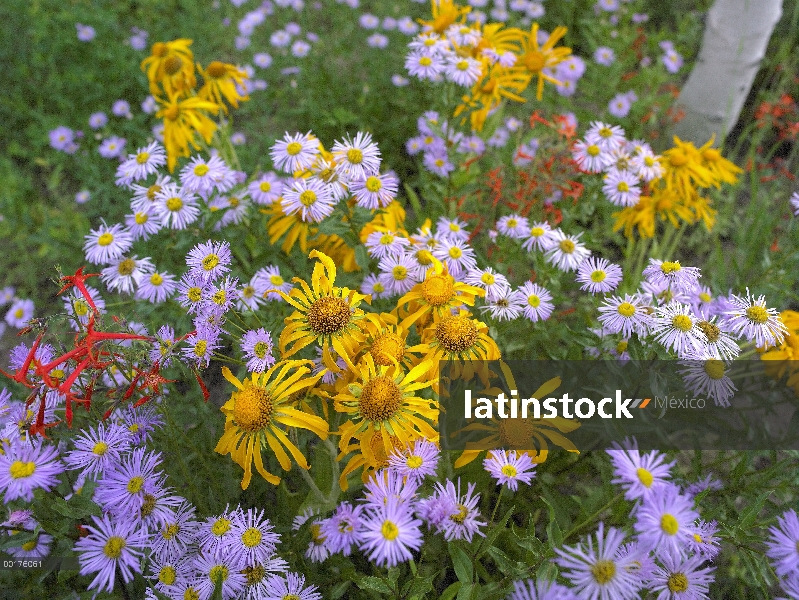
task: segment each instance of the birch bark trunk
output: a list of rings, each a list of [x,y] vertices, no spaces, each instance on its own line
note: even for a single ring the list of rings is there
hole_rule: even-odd
[[[677,101],[675,108],[685,110],[683,119],[674,126],[673,133],[683,139],[692,141],[697,145],[704,144],[715,134],[715,145],[721,144],[726,136],[736,123],[767,49],[769,40],[782,12],[782,0],[716,0],[708,14],[703,40],[698,59]]]

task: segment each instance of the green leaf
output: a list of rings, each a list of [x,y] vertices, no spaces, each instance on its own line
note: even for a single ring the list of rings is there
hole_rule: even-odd
[[[328,235],[337,235],[341,236],[346,234],[351,230],[348,224],[332,216],[325,219],[319,224],[318,229],[320,233]]]
[[[772,493],[770,490],[758,496],[758,497],[754,502],[748,505],[746,509],[742,511],[738,526],[740,530],[745,531],[749,529],[753,525],[764,505],[766,500]]]
[[[403,186],[409,201],[416,215],[417,220],[421,220],[423,212],[420,200],[418,196],[415,191],[406,183],[404,183]]]
[[[446,588],[438,600],[453,600],[456,596],[463,584],[459,581],[455,582]]]
[[[433,582],[435,578],[435,574],[427,577],[417,577],[407,582],[402,589],[402,596],[410,599],[416,597],[420,598],[430,591],[434,589]]]
[[[475,558],[478,559],[482,557],[490,546],[491,546],[498,536],[504,531],[508,521],[512,515],[516,506],[512,506],[498,523],[491,528],[484,539],[479,551]]]
[[[458,600],[469,600],[473,597],[479,597],[475,595],[476,589],[476,584],[469,583],[471,584],[462,585],[458,592],[457,597]]]
[[[554,505],[546,498],[542,495],[541,499],[548,506],[550,519],[546,529],[548,540],[553,547],[560,546],[563,540],[563,535],[557,520]]]
[[[365,245],[359,245],[355,247],[355,260],[359,267],[364,271],[368,271],[370,259],[367,251]]]
[[[453,567],[456,575],[461,582],[465,584],[471,582],[473,578],[473,566],[470,558],[466,552],[460,547],[454,544],[449,544],[449,552],[453,562]]]
[[[351,584],[351,581],[343,581],[337,585],[331,590],[330,595],[331,600],[337,600],[345,595]]]
[[[527,574],[527,565],[517,561],[513,561],[502,551],[494,546],[491,546],[488,550],[488,552],[502,573],[515,579],[521,578]]]
[[[383,594],[392,594],[393,592],[392,588],[382,579],[374,576],[366,576],[356,581],[356,583],[360,589],[367,591],[376,592]]]
[[[641,361],[646,359],[646,354],[644,349],[637,335],[638,334],[633,334],[628,341],[627,351],[632,359],[635,360]]]

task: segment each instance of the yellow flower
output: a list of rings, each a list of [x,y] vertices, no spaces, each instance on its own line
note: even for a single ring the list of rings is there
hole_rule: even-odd
[[[545,69],[554,67],[568,57],[572,49],[564,47],[554,48],[555,44],[566,34],[568,28],[561,26],[557,27],[549,36],[547,40],[541,47],[538,43],[538,22],[532,24],[530,33],[521,38],[522,49],[518,60],[514,68],[521,68],[531,77],[537,77],[537,100],[542,100],[544,82],[548,81],[556,85],[562,85],[560,81],[546,74]]]
[[[511,69],[495,64],[476,82],[471,91],[470,95],[463,97],[462,102],[454,111],[455,118],[467,110],[473,110],[470,117],[472,127],[478,131],[482,130],[489,112],[500,105],[505,98],[520,102],[526,102],[525,98],[519,95],[529,84],[530,77],[518,69]]]
[[[406,368],[410,368],[419,360],[410,351],[407,341],[408,332],[399,324],[396,315],[389,313],[376,314],[371,312],[365,316],[360,325],[365,337],[361,350],[362,354],[361,359],[366,355],[371,355],[373,361],[380,366],[389,366],[395,363],[403,364]]]
[[[430,27],[439,35],[443,33],[446,29],[460,19],[462,23],[464,16],[471,11],[471,7],[462,7],[457,5],[451,0],[431,0],[432,21],[418,20],[419,23]]]
[[[768,361],[765,368],[768,374],[776,379],[781,379],[787,375],[786,386],[793,388],[795,394],[799,397],[799,312],[787,310],[780,313],[780,318],[789,331],[781,345],[771,348],[760,355],[761,360]]]
[[[308,258],[316,258],[320,261],[314,265],[310,286],[305,280],[296,277],[292,280],[301,287],[292,289],[289,294],[276,290],[284,300],[297,310],[285,319],[286,326],[282,331],[279,341],[280,350],[283,358],[287,358],[312,343],[317,343],[329,357],[330,345],[342,357],[349,367],[354,369],[350,358],[355,354],[355,347],[360,343],[361,335],[357,325],[357,320],[363,317],[364,312],[356,307],[368,297],[348,288],[335,287],[336,265],[330,257],[316,250],[312,250]],[[335,361],[325,360],[326,364]]]
[[[152,45],[151,55],[142,61],[141,68],[148,77],[151,93],[157,97],[162,95],[159,83],[167,96],[182,94],[194,88],[196,84],[196,79],[194,73],[194,61],[193,54],[189,48],[192,43],[191,39],[179,39],[169,42],[158,42]]]
[[[198,62],[197,68],[204,79],[204,83],[198,94],[200,98],[219,104],[227,114],[227,108],[224,104],[223,98],[235,108],[238,108],[238,102],[249,100],[249,96],[239,94],[236,85],[242,86],[248,75],[234,65],[213,60],[204,71]]]
[[[291,462],[286,452],[287,449],[296,463],[306,470],[310,468],[303,454],[289,438],[282,426],[308,429],[325,440],[329,432],[327,422],[317,416],[292,408],[292,394],[316,383],[323,373],[307,377],[310,361],[281,361],[264,373],[254,373],[242,382],[225,366],[222,370],[224,377],[237,388],[220,410],[226,415],[225,430],[215,449],[218,454],[230,454],[233,460],[244,469],[244,476],[240,486],[246,490],[251,480],[253,460],[258,473],[268,482],[277,485],[281,479],[265,470],[261,452],[266,446],[275,454],[282,469],[288,471],[291,467]]]
[[[682,196],[687,196],[696,191],[696,187],[710,187],[714,180],[712,173],[703,165],[703,159],[697,148],[690,142],[684,142],[674,135],[674,147],[664,152],[661,163],[664,168],[662,183],[668,190],[674,190]]]
[[[424,281],[416,285],[407,293],[400,298],[397,303],[397,313],[403,319],[400,325],[404,329],[408,329],[411,325],[431,316],[433,321],[437,322],[451,314],[452,309],[459,308],[465,305],[473,306],[476,297],[482,297],[486,294],[483,289],[465,284],[454,279],[443,264],[431,256],[433,267],[428,270]]]
[[[386,453],[381,435],[372,435],[369,442],[370,450],[368,457],[360,452],[360,441],[356,437],[353,443],[342,449],[336,459],[340,462],[348,455],[353,454],[340,474],[339,481],[340,488],[345,492],[348,488],[348,476],[362,467],[362,480],[365,484],[377,470],[387,467],[389,463],[388,458],[391,453]],[[389,436],[392,448],[403,449],[402,445],[396,436]],[[357,426],[349,421],[342,428],[342,432],[349,432]],[[351,440],[354,436],[349,435]]]
[[[376,365],[368,353],[363,361],[353,370],[359,380],[344,388],[334,399],[335,410],[349,416],[349,421],[341,428],[339,450],[348,449],[353,438],[357,438],[359,452],[370,465],[379,463],[373,448],[381,444],[387,457],[398,442],[403,448],[419,437],[436,440],[438,435],[434,426],[438,420],[438,402],[416,396],[417,391],[432,386],[434,379],[423,380],[424,376],[435,366],[425,360],[406,373],[402,366],[395,364],[389,367]]]
[[[454,464],[456,469],[473,461],[483,452],[494,449],[505,449],[527,454],[536,463],[543,463],[548,455],[548,440],[558,446],[572,452],[579,452],[572,442],[561,433],[570,433],[581,425],[578,421],[561,417],[550,419],[542,418],[526,418],[506,419],[492,418],[486,423],[472,423],[463,428],[461,432],[484,431],[488,436],[474,443],[481,449],[466,448]],[[545,398],[561,385],[561,377],[555,377],[542,384],[531,396],[537,398]],[[515,381],[507,366],[502,363],[501,368],[505,377],[506,385],[510,385],[510,389],[516,389]],[[480,394],[498,394],[501,390],[492,388]]]
[[[197,97],[190,97],[182,100],[177,96],[172,95],[167,102],[159,99],[162,105],[161,109],[156,113],[156,117],[164,119],[164,143],[168,157],[168,168],[170,172],[174,171],[178,156],[189,157],[189,146],[198,151],[201,147],[197,144],[195,134],[199,133],[208,145],[217,127],[216,123],[207,116],[208,111],[216,115],[220,107],[216,104]]]
[[[698,149],[702,159],[702,165],[712,174],[714,187],[719,187],[722,182],[731,184],[735,184],[738,180],[737,176],[743,172],[738,166],[721,156],[720,152],[716,149],[711,147],[714,141],[714,136],[708,142]]]

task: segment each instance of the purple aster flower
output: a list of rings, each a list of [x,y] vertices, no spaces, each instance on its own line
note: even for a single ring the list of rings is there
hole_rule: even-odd
[[[696,525],[697,531],[689,542],[689,549],[692,553],[700,555],[706,559],[712,561],[718,554],[720,550],[719,539],[716,535],[719,529],[716,521],[707,522],[700,519]]]
[[[578,269],[576,280],[581,284],[581,290],[588,290],[593,294],[610,292],[616,289],[622,279],[622,269],[617,265],[611,263],[606,259],[602,258],[590,257],[582,263]]]
[[[597,48],[594,54],[594,59],[596,63],[604,66],[608,66],[612,65],[615,61],[615,54],[614,50],[608,47],[601,46]]]
[[[413,447],[408,447],[403,450],[395,449],[388,458],[389,468],[402,477],[406,477],[417,485],[427,476],[435,476],[438,464],[440,452],[435,443],[423,438],[419,438],[414,441]]]
[[[508,452],[501,450],[491,450],[490,456],[483,461],[484,468],[491,476],[497,480],[498,485],[506,485],[511,491],[517,491],[519,481],[529,486],[534,476],[535,466],[527,453],[517,453],[514,449]]]
[[[658,556],[662,557],[669,553],[681,556],[685,555],[689,543],[697,531],[695,522],[700,518],[691,500],[682,494],[677,486],[669,484],[664,484],[657,494],[652,494],[644,500],[637,513],[637,520],[633,527],[638,534],[638,539],[644,549],[654,550]]]
[[[664,566],[656,568],[648,584],[649,589],[658,595],[658,600],[702,600],[708,598],[709,584],[713,582],[713,575],[714,567],[703,567],[706,559],[700,555],[696,555],[689,558],[668,554],[660,559]]]
[[[63,472],[63,466],[58,457],[58,451],[54,446],[34,441],[27,443],[16,441],[4,446],[4,453],[0,454],[0,490],[6,503],[19,499],[29,502],[33,501],[33,491],[40,488],[49,491],[58,484],[58,475]]]
[[[415,497],[419,482],[415,480],[406,480],[398,473],[391,469],[384,468],[376,472],[365,485],[364,498],[369,508],[383,506],[389,498],[393,498],[402,503],[411,503]]]
[[[474,494],[475,483],[468,483],[466,493],[461,495],[461,482],[459,477],[457,487],[450,480],[446,480],[445,485],[436,482],[436,495],[440,498],[445,498],[451,509],[451,513],[440,523],[439,530],[443,532],[445,539],[449,541],[460,539],[471,542],[475,533],[482,536],[486,535],[478,529],[487,524],[479,519],[480,515],[477,505],[481,494]]]
[[[284,214],[289,215],[299,213],[302,220],[306,222],[320,222],[332,213],[336,203],[332,197],[330,185],[315,177],[306,179],[296,179],[288,189],[284,191],[281,207]]]
[[[165,183],[154,195],[155,209],[163,226],[177,230],[184,229],[197,220],[200,214],[195,194],[172,183]]]
[[[366,553],[368,558],[380,566],[389,568],[412,559],[412,551],[416,551],[421,547],[423,539],[420,527],[422,522],[414,517],[410,506],[406,503],[401,503],[395,498],[391,497],[387,499],[386,503],[367,513],[363,520],[363,538],[359,548]]]
[[[193,276],[187,272],[181,279],[178,285],[177,292],[177,298],[179,303],[185,308],[189,314],[196,314],[201,308],[203,299],[207,294],[207,290],[211,287],[203,278]]]
[[[534,580],[530,579],[525,581],[519,581],[515,583],[515,590],[508,596],[508,600],[578,600],[578,597],[568,588],[558,583],[544,579]]]
[[[130,106],[128,102],[124,100],[120,99],[114,102],[112,106],[112,114],[116,116],[128,118],[132,117],[130,110]]]
[[[196,589],[201,600],[210,600],[217,584],[221,584],[222,596],[223,600],[232,600],[239,597],[246,584],[246,580],[242,570],[245,565],[237,561],[230,554],[212,554],[208,555],[200,554],[193,559],[192,566],[194,571],[192,583]]]
[[[756,298],[747,290],[747,297],[732,295],[730,300],[732,307],[724,312],[724,328],[733,334],[750,342],[754,342],[757,347],[769,347],[781,344],[789,331],[777,313],[776,309],[767,307],[764,294]]]
[[[133,239],[130,233],[120,223],[109,226],[103,222],[97,230],[91,230],[89,234],[85,236],[84,250],[87,261],[96,264],[106,264],[121,257],[130,250],[133,243]]]
[[[153,534],[150,542],[155,557],[159,560],[165,561],[176,560],[187,554],[189,546],[194,543],[200,528],[200,523],[194,519],[195,515],[195,507],[187,501],[183,501],[167,520],[163,522],[160,531]]]
[[[627,94],[619,93],[610,100],[608,104],[608,112],[613,116],[617,118],[625,118],[629,113],[633,102]]]
[[[175,277],[169,273],[153,271],[140,279],[138,283],[138,287],[135,293],[136,298],[148,301],[152,303],[162,303],[172,296],[177,288],[178,284],[175,280]]]
[[[75,449],[67,454],[64,459],[68,469],[82,469],[82,476],[95,476],[102,477],[106,470],[114,467],[123,453],[129,450],[130,440],[128,433],[123,427],[112,423],[107,426],[101,422],[94,428],[83,430],[74,440]]]
[[[248,185],[248,191],[254,202],[261,205],[269,205],[273,203],[281,196],[283,189],[283,185],[282,181],[275,173],[270,171],[261,176]]]
[[[186,261],[190,269],[188,274],[196,278],[200,278],[206,282],[215,280],[230,271],[231,255],[230,246],[227,241],[215,242],[210,240],[197,245],[187,254]]]
[[[619,484],[625,489],[625,499],[630,500],[647,499],[661,490],[671,476],[670,470],[676,465],[674,461],[666,462],[666,456],[654,450],[642,456],[637,447],[637,443],[634,439],[630,441],[625,440],[624,446],[614,443],[611,449],[607,450],[613,464],[615,477],[610,483]]]
[[[232,539],[227,551],[233,562],[249,565],[266,563],[272,556],[280,539],[280,535],[274,532],[271,522],[264,515],[263,510],[259,511],[251,507],[246,512],[242,510],[233,515],[231,519],[231,535]]]
[[[187,339],[187,346],[180,349],[185,361],[198,368],[207,368],[214,351],[220,347],[219,341],[220,335],[219,331],[206,326],[206,328],[198,329],[196,333]]]
[[[427,152],[424,154],[423,165],[427,170],[441,177],[448,177],[449,173],[455,170],[455,165],[447,158],[446,154],[435,154],[431,152]]]
[[[80,538],[75,544],[75,551],[79,553],[80,575],[98,574],[87,587],[101,591],[113,592],[116,574],[120,573],[124,582],[130,582],[136,573],[140,573],[140,561],[147,543],[147,532],[139,527],[135,519],[120,519],[112,521],[107,515],[101,518],[93,517],[93,525],[84,526],[89,533],[87,537]]]
[[[316,591],[317,587],[314,585],[305,586],[305,576],[289,572],[284,575],[272,575],[265,581],[264,588],[264,598],[272,598],[298,600],[322,600],[322,595]]]
[[[157,409],[153,406],[147,405],[136,407],[129,405],[123,409],[119,409],[112,415],[118,424],[122,425],[129,433],[131,443],[135,445],[139,445],[147,443],[150,439],[150,434],[158,427],[162,426],[164,422],[163,418],[157,413]]]
[[[156,468],[161,462],[161,455],[157,452],[146,453],[145,448],[136,448],[130,454],[123,456],[113,468],[106,471],[98,482],[94,497],[95,501],[107,511],[122,518],[134,514],[140,514],[144,501],[145,494],[150,493],[160,487],[164,477]]]
[[[106,125],[108,121],[107,115],[103,112],[96,112],[91,114],[88,122],[91,129],[99,129]]]
[[[354,506],[348,502],[343,502],[337,508],[333,515],[320,523],[320,534],[325,537],[325,541],[331,553],[339,552],[346,556],[350,554],[353,547],[359,545],[362,541],[362,516],[365,509],[364,505]]]
[[[780,577],[799,572],[799,519],[795,510],[790,509],[777,519],[777,525],[769,528],[769,537],[766,541],[766,554],[769,558],[776,572]]]
[[[263,328],[256,330],[248,330],[242,337],[241,344],[241,348],[244,353],[244,358],[248,360],[246,368],[249,372],[263,372],[272,367],[276,361],[272,354],[273,346],[273,342],[270,333]]]
[[[59,126],[49,132],[49,138],[51,147],[60,151],[67,151],[74,144],[75,132],[71,129],[65,126]]]
[[[104,158],[118,158],[123,154],[126,143],[126,139],[116,136],[111,136],[105,139],[98,148],[99,154]]]

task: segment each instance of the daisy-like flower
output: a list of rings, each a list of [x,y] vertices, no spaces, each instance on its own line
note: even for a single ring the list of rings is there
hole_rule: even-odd
[[[254,373],[242,382],[231,373],[227,367],[223,367],[223,376],[237,388],[220,410],[226,415],[225,430],[214,450],[220,454],[230,454],[232,459],[245,470],[241,485],[243,490],[247,488],[252,476],[252,463],[263,478],[274,485],[279,484],[280,478],[267,471],[263,465],[262,449],[268,447],[274,452],[282,469],[288,471],[292,465],[284,448],[288,450],[299,466],[307,470],[310,466],[301,452],[285,433],[284,427],[295,427],[307,429],[325,440],[328,434],[328,423],[317,416],[292,408],[292,395],[296,392],[315,385],[320,376],[309,376],[308,361],[289,361],[283,360],[264,373]]]
[[[638,535],[638,540],[644,549],[654,550],[661,559],[669,553],[678,556],[685,556],[690,541],[697,532],[695,522],[700,518],[693,506],[693,502],[681,493],[680,488],[672,484],[664,484],[657,494],[651,494],[639,507],[634,528]]]
[[[205,327],[199,327],[194,335],[190,336],[187,340],[187,346],[180,349],[184,361],[197,368],[201,369],[207,367],[209,363],[214,351],[220,347],[220,329],[207,326]]]
[[[203,300],[207,295],[207,291],[211,286],[202,278],[198,278],[187,273],[183,276],[178,284],[177,291],[177,298],[179,303],[185,308],[189,314],[196,314],[201,308],[203,304]]]
[[[484,468],[491,476],[497,480],[498,485],[506,485],[511,491],[517,491],[519,481],[529,486],[534,476],[535,465],[527,453],[517,453],[514,449],[508,452],[500,449],[490,451],[490,456],[483,461]]]
[[[155,207],[156,200],[155,195],[162,189],[164,185],[171,182],[170,176],[166,175],[159,175],[155,183],[149,186],[145,186],[133,184],[130,187],[134,194],[131,200],[131,210],[135,212],[146,212],[149,214]]]
[[[444,67],[443,73],[446,78],[460,86],[469,87],[473,86],[481,77],[483,73],[483,66],[481,62],[470,57],[464,57],[454,54],[447,57]]]
[[[390,469],[380,469],[374,473],[372,477],[368,479],[365,484],[364,499],[367,503],[367,508],[373,508],[382,506],[386,503],[388,498],[394,498],[403,503],[412,503],[416,495],[418,483],[415,479],[407,480],[396,472]]]
[[[322,595],[318,592],[315,585],[305,585],[305,576],[289,572],[284,575],[272,575],[264,582],[264,597],[268,599],[311,600],[322,600]]]
[[[379,276],[379,280],[388,294],[395,295],[400,295],[408,292],[419,282],[415,275],[417,270],[415,261],[411,255],[403,253],[382,258],[379,263],[378,267],[381,271]]]
[[[648,307],[638,295],[625,294],[624,298],[617,296],[606,298],[603,303],[598,309],[600,313],[598,320],[609,334],[621,333],[624,338],[629,338],[634,332],[641,337],[646,336],[651,325],[651,318],[648,312]]]
[[[791,196],[789,201],[793,209],[795,216],[799,216],[799,192],[794,192]]]
[[[278,292],[273,290],[279,290],[286,294],[290,292],[293,287],[291,283],[284,280],[280,273],[279,267],[274,265],[270,265],[260,269],[254,274],[252,282],[256,289],[262,289],[267,290],[261,294],[268,300],[283,300]]]
[[[747,287],[747,297],[732,295],[731,300],[732,308],[724,312],[724,322],[725,328],[738,337],[754,343],[758,348],[776,346],[782,343],[789,331],[774,308],[767,308],[765,296],[761,295],[756,300]]]
[[[363,528],[362,522],[365,505],[354,506],[348,502],[342,502],[331,517],[323,521],[320,526],[320,533],[325,539],[331,553],[339,552],[346,556],[350,554],[353,547],[361,544]]]
[[[223,600],[232,600],[239,597],[240,593],[244,590],[246,583],[245,575],[241,572],[243,566],[229,554],[222,555],[218,554],[204,555],[200,554],[193,559],[192,566],[194,571],[193,584],[197,591],[200,600],[210,600],[216,586],[220,585]]]
[[[163,227],[153,205],[147,205],[143,211],[138,211],[125,217],[125,224],[134,241],[141,239],[147,240],[152,235],[158,232]]]
[[[241,510],[238,506],[231,511],[228,505],[220,515],[208,517],[199,526],[195,540],[198,547],[203,554],[211,556],[225,554],[228,550],[230,544],[235,536],[232,530],[233,519]]]
[[[159,168],[166,164],[166,153],[162,145],[153,140],[147,147],[138,148],[137,153],[133,154],[129,154],[127,160],[123,161],[118,168],[116,174],[117,179],[115,183],[119,186],[128,186],[130,183],[144,179],[157,172]]]
[[[700,519],[696,524],[697,531],[689,543],[689,550],[707,560],[711,561],[716,557],[720,550],[719,539],[716,535],[719,529],[716,521],[707,522]]]
[[[642,456],[638,450],[636,441],[633,440],[622,445],[616,443],[607,451],[614,466],[614,478],[611,483],[620,484],[625,491],[625,498],[631,501],[642,499],[646,500],[661,489],[667,482],[671,475],[670,471],[674,466],[676,462],[666,462],[666,456],[656,451],[651,452]]]
[[[697,326],[698,321],[694,315],[689,305],[676,302],[672,302],[664,306],[655,307],[655,313],[651,321],[651,331],[657,341],[667,349],[676,353],[679,359],[691,356],[693,352],[701,352],[703,348],[702,333]]]
[[[152,303],[161,303],[172,296],[177,288],[177,283],[174,276],[168,273],[153,271],[140,279],[138,283],[138,287],[135,294],[136,298],[148,301]]]
[[[154,272],[155,268],[149,258],[138,259],[138,257],[134,256],[132,257],[121,257],[112,261],[108,267],[104,268],[101,272],[101,279],[106,285],[110,291],[118,291],[122,293],[131,294],[142,279],[143,278]]]
[[[461,494],[461,482],[459,477],[457,487],[448,479],[444,486],[440,482],[436,483],[436,492],[439,497],[445,497],[452,509],[449,515],[443,521],[439,527],[447,541],[458,540],[466,540],[471,544],[474,534],[486,536],[479,528],[487,524],[483,521],[479,520],[480,514],[477,506],[479,502],[480,494],[474,494],[475,483],[468,483],[466,494]]]
[[[94,500],[109,512],[122,518],[127,518],[126,515],[137,514],[141,511],[146,493],[152,493],[155,488],[160,486],[162,476],[156,469],[161,462],[161,455],[157,452],[147,453],[144,448],[136,448],[129,454],[123,456],[110,470],[106,470],[102,478],[98,482]]]
[[[261,372],[265,371],[273,366],[276,361],[272,355],[273,345],[271,334],[262,327],[257,330],[248,330],[242,337],[241,344],[241,348],[244,353],[244,358],[248,361],[246,366],[248,371],[255,372]]]
[[[505,276],[497,272],[492,267],[487,267],[485,270],[473,269],[469,271],[463,281],[468,284],[484,289],[486,293],[485,297],[488,302],[492,302],[507,295],[510,291],[510,284]]]
[[[311,541],[304,555],[312,561],[310,562],[318,563],[322,562],[330,555],[330,551],[327,545],[326,537],[322,534],[321,529],[322,520],[318,519],[308,527],[311,535]]]
[[[562,271],[568,272],[577,270],[581,263],[590,256],[590,251],[578,241],[582,233],[576,235],[565,234],[561,229],[557,229],[552,232],[552,241],[550,246],[545,255],[545,259]]]
[[[626,142],[624,130],[618,126],[613,126],[600,122],[592,122],[591,126],[585,135],[586,144],[598,146],[602,150],[610,152]]]
[[[264,174],[250,183],[247,189],[250,196],[256,204],[263,205],[270,205],[280,198],[283,188],[282,180],[272,171]]]
[[[190,545],[194,543],[200,527],[200,523],[194,519],[195,515],[195,508],[190,502],[184,501],[172,512],[171,517],[164,522],[159,530],[151,536],[150,544],[155,557],[162,561],[173,561],[185,556]]]
[[[374,231],[368,236],[364,245],[372,258],[381,259],[387,257],[404,253],[410,244],[409,239],[391,231],[386,230],[382,231]]]
[[[799,519],[795,510],[791,509],[782,514],[777,520],[777,525],[769,528],[769,537],[766,541],[766,554],[769,558],[778,576],[782,577],[799,571]]]
[[[635,154],[631,161],[631,166],[641,180],[645,182],[650,182],[663,176],[664,170],[663,166],[659,162],[660,157],[655,155],[648,147]]]
[[[467,242],[456,239],[444,239],[432,251],[433,256],[445,264],[448,270],[454,278],[459,278],[462,273],[476,268],[477,265],[474,250]]]
[[[530,234],[530,227],[528,219],[517,214],[502,216],[497,222],[496,228],[499,233],[514,239],[522,239],[527,238]]]
[[[563,570],[562,575],[572,583],[574,592],[580,597],[591,598],[595,600],[633,600],[639,598],[639,592],[643,586],[643,582],[636,572],[639,564],[635,554],[619,558],[618,553],[624,542],[624,534],[621,530],[610,527],[605,534],[604,523],[600,522],[596,535],[597,543],[594,547],[593,538],[589,536],[587,546],[581,543],[574,547],[555,548],[556,553],[560,556],[555,560]]]
[[[126,431],[119,426],[113,423],[107,426],[101,422],[96,427],[81,431],[81,434],[75,437],[74,442],[75,449],[63,457],[68,469],[81,469],[84,476],[102,476],[108,468],[113,466],[120,460],[121,454],[129,450],[130,440]]]
[[[602,190],[605,195],[611,203],[618,206],[627,207],[636,205],[640,198],[640,190],[637,176],[631,172],[612,169],[605,177],[604,184]]]
[[[231,255],[230,246],[227,241],[215,242],[210,240],[204,243],[200,243],[190,250],[186,257],[186,263],[190,268],[188,274],[193,277],[209,282],[217,279],[230,271]]]
[[[411,76],[424,80],[434,80],[444,71],[445,67],[444,61],[439,55],[420,50],[409,52],[405,59],[405,67]]]
[[[652,284],[657,286],[668,285],[677,292],[691,292],[698,284],[698,280],[701,276],[700,269],[695,267],[682,267],[678,261],[662,261],[651,257],[649,264],[644,270],[642,274]]]
[[[375,562],[378,566],[390,568],[402,562],[406,562],[412,559],[412,551],[416,551],[421,547],[423,539],[420,527],[423,522],[413,517],[412,508],[406,503],[401,503],[395,498],[388,498],[385,504],[368,513],[363,519],[363,534],[360,549],[367,553],[369,559]]]
[[[78,554],[81,575],[97,574],[93,581],[89,584],[88,588],[111,593],[114,588],[117,572],[121,575],[123,581],[128,584],[133,578],[135,573],[140,573],[140,561],[147,543],[147,533],[135,520],[122,518],[111,521],[107,515],[101,518],[93,517],[93,525],[84,526],[89,536],[79,538],[75,545],[75,550]]]
[[[384,174],[372,174],[362,179],[354,179],[349,182],[349,191],[355,196],[357,205],[371,210],[375,210],[386,207],[395,199],[398,189],[398,181],[396,177],[390,173]]]
[[[514,591],[508,596],[508,600],[578,600],[578,598],[571,589],[558,583],[541,578],[536,581],[531,579],[524,581],[520,581],[516,582]]]
[[[466,223],[457,218],[451,219],[441,216],[436,223],[436,233],[440,240],[444,240],[465,242],[469,239],[470,234],[466,228]]]
[[[8,311],[5,316],[5,320],[8,325],[21,329],[27,326],[34,313],[35,307],[33,300],[29,299],[15,299],[12,303]]]
[[[117,423],[122,425],[127,429],[131,442],[135,445],[140,445],[150,441],[150,434],[158,427],[162,426],[164,422],[163,418],[157,413],[155,407],[148,405],[137,407],[129,406],[123,411],[114,413],[118,419]]]
[[[436,154],[429,152],[424,154],[423,164],[426,169],[436,175],[443,177],[447,177],[451,172],[455,170],[455,166],[448,158],[446,154]]]
[[[332,213],[336,203],[331,194],[330,186],[322,180],[312,177],[295,179],[290,187],[284,191],[281,206],[283,213],[287,215],[299,214],[304,222],[320,222]]]
[[[270,155],[274,164],[275,168],[291,174],[311,167],[319,155],[319,141],[309,132],[305,134],[298,133],[291,135],[286,131],[284,138],[275,142],[271,149]]]
[[[533,322],[542,321],[548,319],[554,309],[550,292],[541,286],[531,282],[527,282],[513,292],[517,299],[524,307],[522,313],[525,317]]]
[[[532,225],[528,231],[522,244],[523,248],[528,251],[538,250],[543,251],[549,250],[556,241],[556,237],[548,222],[537,222]]]
[[[63,472],[63,466],[58,457],[58,451],[54,446],[47,444],[34,442],[28,443],[17,441],[3,447],[4,452],[0,454],[0,490],[6,503],[19,499],[30,502],[34,499],[33,491],[40,488],[49,491],[58,485],[58,475]]]
[[[186,191],[199,194],[206,198],[213,191],[216,180],[223,177],[226,170],[227,166],[221,158],[216,155],[207,160],[200,156],[195,156],[183,168],[180,173],[180,179],[181,185]]]
[[[106,264],[122,256],[129,251],[133,243],[133,238],[128,230],[120,224],[115,224],[109,227],[104,221],[100,228],[91,231],[85,238],[84,250],[87,261],[96,264]]]
[[[353,140],[347,138],[343,141],[336,141],[332,148],[332,153],[336,163],[337,172],[345,174],[349,180],[361,180],[378,173],[381,161],[380,152],[376,143],[372,141],[371,133],[366,132],[358,132]]]
[[[697,320],[696,326],[700,333],[700,339],[702,343],[701,353],[720,360],[734,360],[740,352],[740,347],[727,332],[722,330],[714,321],[717,317],[713,316],[706,320]],[[695,311],[695,306],[691,308]]]
[[[200,212],[197,206],[197,199],[195,195],[187,190],[180,188],[173,182],[163,185],[160,191],[155,194],[156,211],[163,226],[178,230],[183,229],[198,219]]]
[[[372,296],[373,299],[384,298],[392,295],[387,289],[385,285],[380,281],[380,277],[376,274],[369,274],[363,279],[360,289],[361,293],[368,296]]]
[[[202,303],[199,309],[199,314],[207,317],[210,313],[220,317],[232,308],[234,303],[238,298],[238,280],[227,275],[224,280],[219,280],[206,288]]]
[[[193,572],[191,565],[191,558],[187,556],[183,556],[172,559],[161,559],[155,558],[150,560],[150,572],[149,579],[154,582],[153,588],[161,593],[169,595],[182,594]],[[152,600],[148,596],[148,600]]]
[[[437,468],[440,452],[436,444],[424,438],[417,438],[412,447],[408,446],[403,450],[395,448],[388,458],[389,468],[400,475],[418,483],[427,476],[435,476]]]
[[[481,312],[489,312],[491,317],[500,321],[517,319],[523,313],[527,305],[523,298],[513,292],[509,288],[491,300],[487,300],[486,305],[480,308]]]
[[[579,168],[586,173],[598,173],[604,170],[610,162],[610,158],[609,151],[602,149],[597,143],[588,143],[581,140],[578,140],[572,149],[572,155]]]
[[[589,291],[593,294],[610,292],[616,289],[622,279],[622,269],[617,265],[611,263],[606,259],[602,258],[590,257],[579,266],[576,279],[578,283],[582,284],[580,289]]]
[[[648,586],[652,592],[658,594],[658,600],[703,600],[708,598],[709,585],[714,579],[712,572],[716,569],[712,567],[703,567],[706,559],[702,555],[697,555],[687,558],[667,554],[661,558],[662,566],[655,569],[653,575],[649,581]]]
[[[253,507],[245,511],[239,511],[232,519],[232,533],[235,543],[231,544],[228,551],[237,562],[250,565],[255,563],[264,564],[271,558],[280,539],[280,535],[274,532],[272,524],[264,515],[263,510],[259,511]]]

